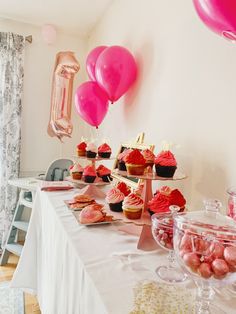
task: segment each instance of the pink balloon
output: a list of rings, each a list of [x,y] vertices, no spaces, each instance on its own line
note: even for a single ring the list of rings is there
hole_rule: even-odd
[[[95,48],[88,54],[86,61],[86,67],[89,78],[93,81],[96,81],[95,72],[95,68],[96,62],[99,56],[107,47],[108,46],[99,46]]]
[[[131,53],[125,48],[120,46],[111,46],[103,51],[99,56],[97,60],[95,69],[96,79],[100,87],[105,90],[110,100],[113,102],[119,99],[130,87],[134,82],[136,78],[137,72],[137,68],[135,60]]]
[[[105,92],[100,88],[96,82],[89,81],[80,85],[77,89],[75,95],[75,106],[78,113],[86,122],[92,126],[99,126],[103,120],[108,110],[109,101],[107,96]]]
[[[212,30],[218,34],[223,36],[228,39],[232,40],[236,40],[236,0],[193,0],[196,10],[201,20]]]

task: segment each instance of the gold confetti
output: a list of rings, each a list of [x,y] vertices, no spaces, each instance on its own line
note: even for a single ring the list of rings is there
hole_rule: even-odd
[[[184,286],[169,285],[164,283],[159,283],[151,281],[144,282],[138,283],[134,290],[135,298],[133,310],[129,314],[194,314],[195,312],[194,306],[195,302],[195,296],[193,292],[184,288]]]

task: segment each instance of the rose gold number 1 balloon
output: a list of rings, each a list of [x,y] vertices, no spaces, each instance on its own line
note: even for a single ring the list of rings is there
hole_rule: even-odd
[[[78,62],[75,57],[73,52],[59,52],[56,56],[56,60],[54,70],[52,87],[51,100],[50,120],[48,126],[48,133],[51,137],[55,136],[62,141],[63,136],[70,137],[72,133],[73,127],[71,120],[71,109],[72,95],[74,75],[79,71],[80,67]]]

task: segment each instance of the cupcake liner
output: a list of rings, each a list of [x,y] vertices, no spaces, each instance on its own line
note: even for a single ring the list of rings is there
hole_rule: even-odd
[[[157,176],[169,178],[172,178],[173,177],[175,172],[177,168],[176,166],[162,166],[158,164],[155,164],[155,167]]]
[[[93,183],[95,181],[96,177],[97,176],[93,176],[85,175],[84,177],[84,181],[87,183]]]
[[[86,151],[84,150],[77,150],[78,157],[79,156],[81,157],[86,156]]]
[[[116,212],[120,212],[124,211],[122,209],[122,205],[123,201],[122,201],[118,203],[109,203],[110,210]]]
[[[111,154],[111,152],[98,152],[98,156],[102,158],[110,158]]]
[[[124,214],[126,218],[133,220],[136,219],[140,219],[142,214],[142,209],[138,210],[134,212],[133,211],[129,211],[128,207],[127,209],[123,209]]]
[[[142,175],[144,174],[145,166],[146,165],[140,165],[126,164],[127,172],[128,175]]]
[[[86,151],[86,157],[89,158],[95,158],[97,154],[96,152],[88,151]]]
[[[108,182],[108,183],[113,180],[110,174],[106,175],[100,176],[102,178],[103,182]]]
[[[71,174],[72,178],[72,179],[77,180],[81,180],[82,176],[82,173],[84,172],[75,172]]]
[[[124,161],[119,161],[118,164],[118,169],[121,171],[126,171],[127,169]]]

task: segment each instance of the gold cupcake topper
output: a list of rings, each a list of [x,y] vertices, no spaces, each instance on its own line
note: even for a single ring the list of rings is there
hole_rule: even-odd
[[[102,140],[102,144],[103,143],[109,144],[109,139],[106,137],[105,136]]]
[[[85,143],[89,140],[83,136],[81,136],[81,142],[85,142]]]
[[[173,149],[173,148],[178,149],[182,146],[180,144],[172,143],[174,142],[169,142],[165,140],[163,140],[161,144],[162,150],[163,151],[167,151]]]
[[[162,146],[161,144],[162,148],[163,151],[168,151],[173,147],[173,143],[171,142],[169,142],[165,140],[162,141]]]

